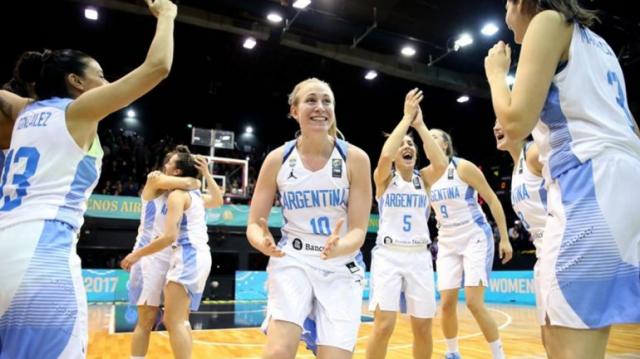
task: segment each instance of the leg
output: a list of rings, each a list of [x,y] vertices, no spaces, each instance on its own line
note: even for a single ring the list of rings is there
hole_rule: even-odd
[[[495,321],[488,311],[484,303],[484,287],[480,286],[475,287],[465,287],[465,295],[467,308],[469,309],[480,328],[487,342],[491,343],[499,339],[499,334],[496,322]]]
[[[173,282],[168,282],[165,288],[165,308],[164,323],[168,330],[174,358],[179,359],[187,359],[191,358],[191,354],[192,344],[189,331],[188,322],[188,315],[186,315],[190,303],[190,299],[183,285]]]
[[[413,334],[413,355],[414,359],[427,359],[431,358],[433,346],[432,331],[432,319],[411,317],[411,322]]]
[[[267,332],[267,342],[264,348],[262,358],[265,359],[291,359],[295,358],[302,329],[301,327],[293,323],[285,321],[271,319],[268,325]]]
[[[323,345],[318,346],[318,354],[317,359],[351,359],[353,355],[353,351],[347,351],[347,350],[335,347]]]
[[[547,325],[542,329],[548,333],[545,340],[547,353],[550,358],[557,359],[570,359],[574,358],[589,359],[601,359],[605,358],[605,352],[610,331],[610,327],[598,329],[577,329]]]
[[[442,291],[441,292],[442,320],[442,328],[445,339],[449,339],[456,338],[458,333],[457,309],[458,297],[458,289],[451,289]]]
[[[144,357],[147,353],[150,335],[156,320],[159,310],[157,306],[140,305],[137,307],[138,313],[138,319],[133,334],[131,345],[131,356],[137,356]]]
[[[387,348],[388,342],[393,332],[395,326],[397,314],[395,311],[384,311],[380,310],[378,305],[376,309],[374,323],[372,333],[367,344],[366,355],[366,359],[382,359],[386,357]]]

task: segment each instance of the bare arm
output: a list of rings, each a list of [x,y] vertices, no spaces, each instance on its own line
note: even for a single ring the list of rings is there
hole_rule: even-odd
[[[509,239],[504,211],[500,202],[496,194],[490,187],[481,171],[472,163],[463,159],[458,166],[458,172],[461,179],[473,188],[477,190],[479,195],[485,200],[498,227],[500,238],[500,256],[503,264],[511,259],[512,251]]]
[[[354,146],[350,146],[348,154],[349,162],[348,169],[350,177],[350,188],[348,204],[348,232],[344,236],[340,238],[338,233],[333,233],[329,238],[321,255],[324,259],[335,257],[342,256],[352,253],[357,250],[363,245],[367,231],[371,205],[372,191],[370,177],[363,175],[371,172],[370,160],[365,152]],[[337,223],[334,232],[338,232],[340,228],[341,224]]]
[[[180,223],[185,209],[189,207],[190,203],[190,196],[184,191],[177,190],[169,194],[167,201],[167,212],[164,233],[153,240],[147,245],[134,251],[122,260],[121,267],[127,270],[142,257],[158,252],[167,247],[178,239]]]
[[[448,165],[448,159],[440,147],[435,141],[431,135],[423,119],[422,111],[419,109],[416,118],[412,124],[418,133],[423,143],[423,149],[430,163],[428,166],[420,170],[421,176],[425,182],[429,187],[439,179],[445,171]]]
[[[280,249],[276,247],[275,242],[267,227],[267,221],[274,201],[277,188],[276,178],[284,155],[282,146],[273,151],[265,158],[258,177],[251,204],[246,234],[248,240],[252,246],[267,256],[275,256],[280,257],[285,255]]]
[[[209,170],[207,158],[203,156],[195,155],[196,166],[205,180],[207,185],[207,189],[208,193],[204,194],[203,197],[204,203],[206,208],[215,208],[220,207],[223,203],[223,194],[221,190],[218,185],[213,178]]]
[[[158,191],[172,190],[177,189],[185,190],[185,191],[198,189],[201,185],[201,181],[191,177],[179,177],[166,175],[158,171],[154,171],[148,174],[146,182],[142,192],[143,199],[148,200],[156,197]]]
[[[413,89],[406,94],[404,106],[404,116],[384,143],[378,163],[373,175],[376,188],[376,197],[382,196],[390,180],[392,164],[398,150],[402,146],[402,142],[407,132],[416,116],[423,95],[421,91],[417,89]]]
[[[539,177],[543,176],[542,175],[542,169],[543,165],[539,162],[539,151],[537,146],[535,143],[531,143],[527,149],[526,158],[526,164],[528,169],[534,174]]]
[[[500,42],[493,47],[485,59],[485,70],[491,90],[492,101],[495,113],[503,128],[506,135],[515,141],[524,139],[534,128],[538,120],[549,90],[556,68],[568,51],[572,34],[572,25],[567,23],[562,15],[554,11],[549,10],[538,13],[531,21],[524,38],[514,85],[511,93],[506,83],[506,76],[509,68],[511,52],[509,47]]]
[[[177,8],[170,0],[146,0],[150,10],[157,19],[156,31],[145,60],[140,66],[115,82],[89,90],[81,95],[71,103],[67,111],[67,119],[70,124],[76,122],[87,123],[87,126],[76,125],[78,131],[83,132],[89,131],[94,127],[96,122],[101,120],[110,114],[126,106],[151,90],[161,81],[168,76],[173,61],[173,39],[174,19],[177,13]]]

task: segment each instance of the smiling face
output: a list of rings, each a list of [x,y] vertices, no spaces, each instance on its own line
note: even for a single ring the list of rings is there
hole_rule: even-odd
[[[504,151],[508,150],[507,149],[507,146],[508,140],[499,121],[496,119],[493,129],[494,136],[496,140],[496,145],[497,149]]]
[[[291,116],[299,123],[302,134],[322,133],[327,134],[335,121],[334,96],[332,91],[326,83],[319,81],[309,81],[304,83],[292,94],[293,98],[290,110]]]
[[[408,169],[412,170],[415,166],[416,162],[417,153],[415,144],[411,136],[405,134],[401,147],[397,151],[395,156],[394,161],[396,168],[401,169]]]

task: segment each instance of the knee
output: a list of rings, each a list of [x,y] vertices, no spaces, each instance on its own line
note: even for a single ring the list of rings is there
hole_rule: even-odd
[[[184,319],[179,316],[167,314],[163,317],[163,323],[167,330],[170,331],[174,330],[179,327],[177,326],[182,326],[186,325]]]
[[[293,351],[284,344],[277,344],[273,345],[268,345],[263,352],[262,359],[279,359],[294,358],[295,354],[295,350]]]
[[[141,329],[148,332],[152,331],[154,326],[155,326],[156,321],[156,317],[154,316],[145,316],[143,317],[139,317],[136,325]]]
[[[423,342],[427,342],[432,340],[432,327],[430,321],[425,321],[427,322],[413,323],[413,329],[414,339]]]
[[[381,320],[375,322],[374,327],[374,335],[379,339],[386,339],[390,338],[394,330],[395,325],[395,321],[391,320]]]
[[[441,310],[442,308],[443,315],[452,315],[456,313],[457,307],[457,301],[453,300],[444,300],[441,305]]]
[[[475,315],[481,312],[485,309],[484,304],[481,300],[469,300],[465,303],[470,312],[474,315]]]

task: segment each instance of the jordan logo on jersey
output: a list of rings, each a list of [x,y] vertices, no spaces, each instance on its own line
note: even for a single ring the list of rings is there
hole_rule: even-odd
[[[297,160],[296,157],[293,156],[289,158],[289,165],[291,169],[291,171],[287,179],[297,179],[297,178],[294,174],[294,168],[296,164]]]
[[[294,171],[292,168],[291,171],[287,179],[297,179],[297,178],[294,173]]]

